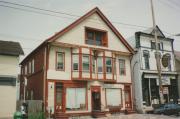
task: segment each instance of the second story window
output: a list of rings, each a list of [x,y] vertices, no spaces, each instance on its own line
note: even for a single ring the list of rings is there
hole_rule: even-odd
[[[106,58],[106,72],[108,73],[112,73],[112,59],[110,58]]]
[[[102,73],[103,71],[103,62],[102,57],[98,57],[97,60],[98,73]]]
[[[32,67],[31,62],[30,60],[28,67],[28,73],[31,74],[31,65]]]
[[[119,59],[119,69],[120,75],[125,75],[126,74],[125,67],[125,60],[123,59]]]
[[[146,69],[150,69],[149,63],[149,59],[150,55],[149,56],[149,51],[144,50],[143,53],[144,60],[145,68]]]
[[[89,60],[89,55],[83,55],[82,62],[83,60],[83,71],[89,71],[89,65],[90,61]]]
[[[98,30],[95,30],[90,28],[86,28],[85,32],[86,36],[85,43],[91,45],[103,46],[107,46],[107,32]]]
[[[34,58],[32,61],[32,73],[34,73]]]
[[[56,61],[56,69],[59,70],[64,70],[64,61],[65,63],[64,58],[64,53],[60,52],[58,52],[55,54],[57,55],[56,58],[57,58]]]
[[[158,44],[158,50],[163,50],[164,49],[163,46],[163,42],[159,43]],[[151,49],[154,49],[155,51],[156,47],[156,43],[153,41],[151,41]]]
[[[24,71],[25,69],[24,74],[27,75],[27,65],[25,65]]]
[[[75,55],[74,53],[73,58],[73,71],[78,71],[79,69],[79,55]]]

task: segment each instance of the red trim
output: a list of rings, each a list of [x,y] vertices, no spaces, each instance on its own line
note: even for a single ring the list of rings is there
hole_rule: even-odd
[[[93,69],[92,62],[92,49],[89,49],[90,55],[90,79],[92,79],[92,67]]]
[[[105,81],[106,77],[106,62],[105,51],[103,51],[103,73],[104,77],[103,77]]]
[[[80,46],[79,51],[79,77],[81,80],[82,76],[82,48]]]

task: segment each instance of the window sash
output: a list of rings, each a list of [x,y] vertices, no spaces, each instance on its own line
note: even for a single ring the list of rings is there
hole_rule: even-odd
[[[119,65],[120,75],[125,75],[126,74],[125,67],[125,60],[123,59],[119,59]]]
[[[56,69],[60,70],[64,70],[64,53],[60,52],[59,52],[57,54],[57,65]]]
[[[106,58],[106,72],[108,73],[112,73],[112,58]]]
[[[32,71],[31,66],[31,62],[30,60],[28,67],[28,73],[31,74],[31,69]]]
[[[73,55],[73,71],[78,71],[79,69],[79,55]]]
[[[85,110],[86,108],[86,88],[67,88],[66,91],[66,110],[73,110],[71,111],[80,110]]]
[[[97,63],[98,71],[99,73],[103,72],[103,58],[102,57],[98,57],[97,59]]]
[[[107,106],[121,106],[122,104],[122,92],[120,88],[113,88],[115,89],[111,88],[106,88],[106,102]]]
[[[87,55],[83,55],[83,71],[89,71],[90,66],[89,62],[90,62],[89,56]]]

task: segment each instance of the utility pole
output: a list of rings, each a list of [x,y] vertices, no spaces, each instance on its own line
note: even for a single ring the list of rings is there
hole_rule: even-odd
[[[159,81],[159,92],[160,100],[160,104],[164,104],[163,90],[162,83],[161,72],[161,68],[160,53],[158,47],[158,41],[157,34],[156,29],[157,31],[156,26],[155,17],[154,13],[153,0],[149,0],[151,1],[151,7],[152,15],[153,25],[154,35],[156,47],[155,57],[156,59],[157,68]]]

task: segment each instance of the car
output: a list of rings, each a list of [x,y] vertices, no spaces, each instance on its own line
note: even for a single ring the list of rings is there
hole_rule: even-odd
[[[154,114],[158,114],[171,115],[175,115],[173,114],[179,115],[180,109],[180,105],[176,104],[172,104],[174,103],[170,104],[166,104],[162,105],[158,108],[154,109]]]

